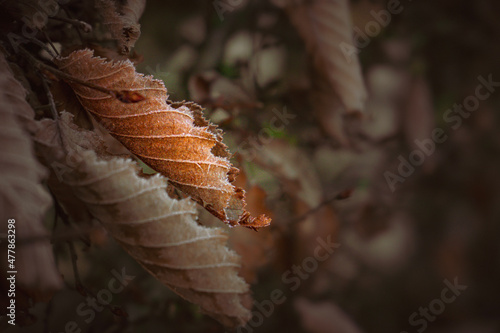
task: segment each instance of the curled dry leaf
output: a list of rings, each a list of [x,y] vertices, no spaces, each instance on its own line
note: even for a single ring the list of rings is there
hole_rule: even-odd
[[[365,99],[367,95],[362,76],[359,62],[353,45],[352,28],[348,0],[315,0],[311,1],[283,0],[275,0],[276,4],[285,8],[292,23],[297,29],[306,44],[308,51],[311,55],[317,72],[322,73],[329,81],[334,91],[340,98],[348,112],[363,112]]]
[[[233,167],[228,159],[230,155],[222,140],[222,131],[204,119],[200,107],[192,103],[184,103],[171,104],[167,103],[167,91],[162,82],[135,72],[133,64],[129,61],[114,63],[93,56],[91,50],[74,51],[69,57],[57,59],[59,68],[74,77],[117,91],[129,91],[140,93],[145,99],[136,103],[123,103],[109,95],[79,84],[68,82],[74,90],[84,108],[90,113],[117,139],[144,162],[167,177],[172,184],[190,196],[218,218],[232,226],[239,225],[256,228],[269,225],[270,219],[264,215],[254,218],[245,209],[244,190],[231,185],[239,170]]]
[[[2,233],[7,234],[7,220],[15,219],[15,234],[17,242],[14,255],[16,259],[13,267],[5,267],[4,271],[18,270],[17,284],[36,298],[46,299],[56,290],[62,287],[62,280],[57,270],[48,238],[43,223],[46,211],[51,203],[51,197],[40,183],[46,174],[46,170],[36,161],[28,131],[32,130],[34,113],[30,106],[25,100],[26,91],[14,77],[3,55],[0,53],[0,97],[2,101],[0,108],[0,182],[2,190],[0,194],[0,209]],[[7,253],[2,254],[2,266],[7,263]],[[23,239],[28,242],[22,244]]]
[[[138,22],[144,10],[146,2],[145,0],[128,0],[118,6],[116,1],[110,0],[98,0],[96,3],[96,7],[102,15],[104,24],[108,27],[113,39],[117,40],[119,44],[119,49],[122,54],[128,54],[135,44],[135,43],[140,36],[140,25]]]
[[[100,139],[95,133],[77,129],[70,121],[71,117],[64,112],[58,125],[53,120],[43,120],[35,139],[47,163],[51,161],[65,167],[60,174],[62,182],[72,188],[75,195],[96,219],[100,221],[109,232],[123,247],[126,251],[154,276],[179,295],[192,302],[201,306],[202,310],[228,326],[244,325],[250,316],[250,311],[241,303],[251,302],[246,282],[236,274],[240,264],[239,255],[225,247],[227,236],[222,229],[200,226],[195,220],[197,216],[195,203],[188,199],[180,200],[171,199],[166,192],[167,180],[159,175],[147,178],[138,177],[139,166],[131,160],[105,155],[99,158],[94,150],[102,152]],[[58,132],[65,143],[62,147]],[[66,151],[67,155],[60,153]]]

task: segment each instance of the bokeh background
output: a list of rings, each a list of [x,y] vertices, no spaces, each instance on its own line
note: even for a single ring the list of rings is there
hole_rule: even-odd
[[[498,3],[494,1],[400,1],[403,11],[391,16],[390,22],[359,51],[359,58],[369,96],[362,116],[343,113],[333,108],[318,110],[315,105],[316,78],[305,43],[285,11],[267,1],[248,1],[223,12],[221,21],[213,2],[201,4],[193,1],[169,1],[162,4],[150,3],[141,21],[143,33],[137,44],[137,51],[144,55],[143,70],[161,72],[173,100],[192,99],[206,106],[208,117],[219,121],[234,152],[249,138],[258,138],[263,127],[268,129],[273,110],[285,108],[296,117],[270,140],[265,139],[237,160],[243,164],[249,186],[258,186],[265,191],[265,208],[273,213],[272,243],[263,255],[269,261],[259,269],[253,288],[255,300],[269,299],[269,293],[276,288],[284,290],[288,299],[254,332],[292,331],[297,332],[417,332],[423,324],[411,325],[408,317],[441,296],[445,279],[456,279],[469,287],[424,329],[428,332],[499,332],[500,197],[500,146],[498,104],[500,95],[495,92],[455,129],[444,118],[445,112],[474,93],[480,76],[500,81]],[[442,128],[448,138],[392,192],[384,176],[385,171],[397,173],[399,155],[407,159],[416,146],[414,140],[428,138],[435,128]],[[282,278],[283,273],[310,255],[317,244],[316,237],[332,234],[341,247],[293,292]],[[389,1],[350,1],[353,28],[364,30],[380,10],[387,9]],[[330,200],[347,190],[353,191],[346,200]],[[250,247],[245,250],[257,254],[261,251]],[[352,322],[354,327],[344,326],[344,321]]]
[[[500,2],[491,0],[477,1],[400,1],[401,10],[359,49],[359,61],[367,97],[361,110],[346,110],[315,64],[315,53],[307,49],[310,37],[299,34],[295,23],[279,1],[213,1],[171,0],[148,2],[141,20],[141,35],[135,47],[139,71],[165,81],[171,101],[192,100],[205,107],[205,116],[220,126],[242,172],[237,182],[247,190],[250,211],[272,215],[273,225],[261,231],[230,229],[230,242],[243,258],[242,276],[252,283],[252,294],[257,304],[268,304],[274,289],[282,291],[284,301],[273,305],[267,316],[257,305],[251,324],[239,332],[438,333],[500,333],[500,85],[456,126],[447,119],[448,111],[475,93],[481,77],[500,83]],[[221,332],[225,329],[150,276],[98,227],[88,231],[91,245],[76,244],[80,273],[85,285],[98,292],[123,266],[134,278],[123,292],[114,295],[112,306],[97,312],[94,320],[87,324],[74,311],[85,298],[75,291],[70,256],[65,242],[54,242],[58,265],[69,288],[57,293],[49,303],[34,304],[23,332],[63,331],[67,320],[75,320],[82,332]],[[429,139],[436,128],[442,129],[447,139],[391,189],[386,173],[398,174],[400,163],[420,147],[414,141]],[[339,17],[351,16],[353,35],[377,21],[374,16],[394,1],[350,1],[350,13],[338,13]],[[339,244],[327,260],[312,262],[320,238]],[[452,302],[442,302],[443,293],[448,286],[444,281],[467,286]],[[207,214],[203,223],[221,226]],[[335,16],[327,16],[321,24],[335,22]],[[320,37],[329,41],[339,37],[333,34]],[[293,271],[307,262],[306,270]],[[430,307],[428,319],[421,312]],[[345,72],[337,68],[341,82]]]

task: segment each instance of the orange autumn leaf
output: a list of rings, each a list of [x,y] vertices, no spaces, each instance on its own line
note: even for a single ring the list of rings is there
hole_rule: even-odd
[[[221,131],[204,119],[200,108],[192,103],[167,104],[167,91],[162,81],[137,73],[132,63],[128,61],[112,63],[98,57],[94,57],[92,50],[73,51],[67,58],[60,58],[56,61],[60,69],[73,77],[113,91],[127,91],[142,97],[132,103],[124,103],[113,96],[73,81],[68,82],[75,92],[84,108],[91,114],[118,140],[145,163],[168,178],[173,185],[190,196],[215,216],[232,226],[238,225],[255,228],[269,225],[270,219],[264,215],[254,218],[245,209],[244,190],[231,185],[239,170],[231,165],[228,159],[230,154],[222,140]]]

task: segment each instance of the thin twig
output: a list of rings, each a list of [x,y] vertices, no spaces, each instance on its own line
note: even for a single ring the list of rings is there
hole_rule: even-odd
[[[68,247],[69,247],[70,255],[75,283],[75,287],[80,294],[86,297],[88,293],[86,289],[83,285],[80,278],[77,262],[78,258],[74,245],[73,241],[67,241]],[[55,210],[56,216],[60,217],[65,225],[70,225],[69,218],[57,201],[55,201]]]
[[[54,120],[56,120],[60,117],[59,116],[54,100],[53,96],[48,85],[44,76],[40,74],[43,87],[45,89],[47,96],[50,108],[51,113]]]
[[[119,307],[109,304],[105,304],[101,303],[94,293],[88,288],[84,286],[80,277],[77,262],[78,258],[73,241],[67,241],[68,246],[70,253],[75,283],[75,287],[78,292],[83,296],[89,296],[93,298],[102,306],[109,309],[112,313],[118,316],[123,317],[127,317],[128,315],[126,311]],[[68,215],[64,212],[58,202],[56,200],[55,207],[56,211],[56,215],[60,217],[64,224],[69,225],[70,223]]]
[[[315,207],[309,210],[303,214],[297,217],[293,218],[290,222],[291,224],[296,223],[301,221],[305,219],[311,215],[317,212],[322,208],[332,202],[338,199],[335,198],[337,197],[332,197],[334,198],[330,198],[322,202]]]
[[[34,37],[30,37],[26,40],[28,40],[35,44],[46,51],[51,57],[55,57],[57,55],[55,54],[54,54],[50,48],[48,48],[46,44],[45,44],[41,41]],[[57,51],[56,52],[57,54]]]
[[[65,4],[60,4],[61,7],[65,13],[68,17],[69,19],[73,19],[73,17],[70,12],[67,8]],[[79,29],[76,29],[78,35],[82,44],[85,44],[85,40],[84,40],[82,35]]]
[[[33,106],[33,108],[35,111],[40,110],[44,110],[49,109],[52,107],[48,104],[44,104],[44,105]]]
[[[69,217],[63,209],[56,197],[52,194],[54,201],[54,205],[56,216],[60,217],[63,222],[66,226],[70,226],[70,219]],[[90,240],[81,233],[79,235],[79,240],[83,243],[88,247],[90,247]]]
[[[128,317],[127,312],[120,307],[112,305],[109,303],[101,303],[95,294],[89,289],[85,287],[81,280],[78,269],[77,264],[77,259],[78,259],[74,245],[72,241],[68,241],[68,246],[69,246],[72,264],[75,281],[75,287],[79,293],[83,296],[90,296],[95,300],[102,306],[109,309],[112,313],[118,316],[123,317]]]
[[[42,72],[38,72],[41,78],[42,84],[43,87],[46,92],[52,116],[56,123],[59,141],[64,152],[67,154],[66,147],[60,125],[59,120],[58,122],[59,117],[53,96],[47,83],[46,80],[45,76],[40,73]]]
[[[52,17],[50,18],[56,20],[71,24],[72,25],[76,27],[74,28],[81,29],[83,32],[88,33],[92,32],[92,28],[90,24],[86,23],[86,22],[75,19],[70,18],[58,17]]]
[[[77,261],[78,259],[74,245],[72,241],[68,241],[67,243],[69,248],[71,261],[72,263],[73,273],[75,281],[75,287],[80,294],[84,296],[87,296],[88,294],[86,289],[83,285],[81,281],[78,269]]]
[[[55,54],[59,56],[59,52],[58,51],[53,44],[49,36],[46,32],[47,31],[42,31],[49,44],[55,53]]]

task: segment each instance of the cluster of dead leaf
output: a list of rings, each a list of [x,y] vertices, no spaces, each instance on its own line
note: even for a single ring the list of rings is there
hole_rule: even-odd
[[[5,1],[5,46],[2,50],[2,91],[7,101],[2,110],[6,152],[3,176],[7,185],[3,199],[5,219],[16,218],[21,245],[18,257],[19,283],[26,298],[24,324],[30,321],[29,300],[47,300],[63,286],[62,258],[54,260],[50,240],[68,239],[75,286],[83,294],[91,293],[81,284],[74,244],[78,238],[86,245],[103,243],[102,237],[95,233],[101,226],[142,266],[165,285],[228,327],[242,326],[251,318],[252,300],[247,282],[257,282],[260,267],[274,263],[283,268],[315,250],[317,238],[336,234],[338,223],[329,198],[322,187],[320,177],[306,152],[285,139],[271,137],[270,142],[259,142],[249,166],[244,152],[236,148],[236,160],[243,168],[241,172],[228,161],[231,155],[222,140],[222,130],[205,119],[202,108],[191,102],[170,102],[164,82],[137,72],[135,67],[143,58],[133,48],[141,32],[139,23],[146,1],[117,2],[110,0],[65,4],[24,1]],[[327,128],[326,135],[347,145],[341,130],[329,130],[343,114],[363,112],[366,95],[358,60],[346,66],[336,46],[341,42],[350,42],[349,8],[346,1],[313,3],[276,3],[275,10],[285,11],[304,40],[314,69],[311,77],[322,86],[300,87],[311,99],[315,114]],[[258,101],[256,88],[250,89],[251,81],[242,86],[211,71],[201,71],[189,79],[190,92],[195,100],[220,111],[223,124],[231,133],[230,141],[243,142],[252,136],[251,129],[245,133],[233,120],[240,116],[249,120],[249,130],[262,117],[248,118],[248,110],[262,112],[270,106]],[[276,81],[264,66],[270,56],[279,59],[281,50],[263,50],[249,71],[258,71],[257,83],[263,87]],[[283,135],[295,115],[287,116],[287,105],[273,105]],[[260,181],[250,178],[252,164],[272,177]],[[52,237],[46,226],[46,215],[51,202],[55,216]],[[213,217],[231,226],[249,227],[225,230]],[[277,211],[281,213],[271,230],[266,228]],[[144,174],[146,165],[159,173],[152,176]],[[296,246],[285,245],[289,239],[295,238]],[[182,33],[188,37],[193,35],[193,28]],[[229,233],[232,251],[225,245]],[[36,33],[26,37],[27,27]],[[342,19],[335,19],[340,10]]]
[[[35,0],[1,1],[4,43],[0,60],[2,105],[0,112],[2,163],[2,219],[16,218],[20,241],[17,261],[21,317],[24,324],[45,320],[54,331],[67,319],[55,320],[49,309],[69,308],[69,317],[77,305],[60,299],[79,297],[62,287],[65,282],[87,297],[107,282],[105,274],[91,273],[111,270],[110,263],[132,265],[112,244],[117,243],[141,266],[164,285],[227,327],[247,326],[247,331],[347,332],[403,330],[409,314],[434,295],[413,287],[417,278],[407,262],[417,254],[419,225],[408,207],[423,202],[437,210],[425,180],[458,179],[459,173],[448,176],[443,152],[431,155],[413,176],[398,186],[398,194],[391,193],[383,172],[397,170],[398,156],[419,148],[414,141],[429,138],[437,125],[431,89],[419,59],[411,58],[412,44],[408,39],[373,38],[384,61],[369,60],[362,69],[357,56],[346,55],[339,45],[352,43],[352,27],[363,27],[374,18],[367,13],[385,9],[382,1],[313,0],[280,0],[233,3],[221,23],[210,2],[190,8],[181,0],[146,5],[144,1],[37,2]],[[221,329],[143,274],[132,283],[123,303],[113,301],[107,317],[88,324],[89,330],[163,330],[163,326],[182,327],[183,331],[216,331]],[[463,235],[450,232],[429,253],[436,252],[435,274],[446,278],[464,274]],[[292,289],[284,274],[315,255],[319,240],[328,237],[342,246],[310,272],[295,275],[300,287]],[[251,311],[262,311],[254,304],[269,301],[272,289],[282,290],[287,302],[275,306],[262,325],[256,325]],[[414,300],[388,310],[378,305],[387,298],[384,288],[398,273],[412,276],[395,284],[399,296]],[[472,187],[479,206],[487,204],[484,179]],[[465,144],[466,126],[451,136],[450,145]],[[34,311],[32,301],[53,299],[44,313]],[[490,133],[487,111],[474,125]],[[140,20],[143,25],[151,35],[141,35]],[[435,237],[429,227],[424,237]],[[92,276],[98,281],[84,286]],[[29,28],[36,33],[23,36]],[[484,172],[495,174],[493,166]],[[450,194],[442,188],[442,198]]]
[[[108,0],[98,0],[89,4],[73,3],[62,5],[56,2],[40,3],[36,1],[4,2],[7,23],[5,46],[1,55],[2,90],[5,102],[2,107],[3,145],[5,190],[2,195],[2,219],[17,219],[19,248],[17,259],[20,289],[35,300],[50,299],[53,292],[61,288],[63,280],[56,267],[50,244],[50,235],[43,226],[52,195],[57,220],[75,224],[75,228],[90,228],[97,220],[122,247],[149,272],[182,297],[200,306],[202,310],[229,327],[244,325],[250,317],[251,300],[248,285],[238,274],[241,264],[240,257],[226,246],[227,233],[219,227],[204,227],[199,220],[196,203],[226,224],[256,229],[270,225],[270,218],[264,215],[254,217],[245,209],[245,190],[232,185],[239,171],[229,161],[230,154],[222,140],[222,131],[205,119],[201,108],[193,103],[170,103],[163,82],[136,72],[133,61],[138,61],[138,56],[131,51],[140,33],[139,19],[144,9],[145,1],[116,2]],[[159,173],[147,178],[133,157]],[[78,290],[86,293],[78,280],[74,245],[70,243]],[[26,26],[38,33],[26,37]],[[16,78],[6,59],[16,68]],[[24,99],[29,91],[30,104]],[[20,28],[15,24],[21,21],[25,24]]]

